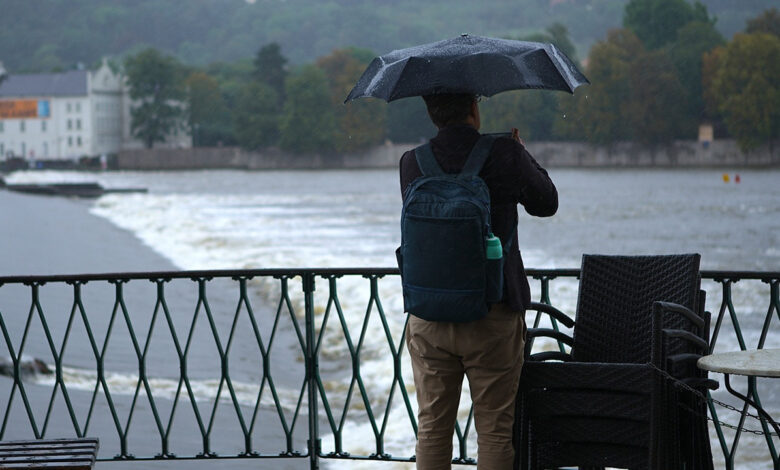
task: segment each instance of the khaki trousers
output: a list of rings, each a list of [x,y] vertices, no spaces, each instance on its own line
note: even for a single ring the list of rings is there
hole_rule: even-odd
[[[406,332],[407,344],[411,359],[418,403],[418,431],[416,449],[417,470],[451,469],[453,435],[464,374],[468,378],[474,410],[474,416],[478,447],[478,470],[510,470],[513,462],[512,430],[516,395],[522,365],[526,330],[523,312],[512,312],[503,303],[493,305],[486,317],[476,322],[464,323],[429,322],[410,315]]]

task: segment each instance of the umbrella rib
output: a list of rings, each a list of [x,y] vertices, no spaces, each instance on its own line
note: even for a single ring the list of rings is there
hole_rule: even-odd
[[[550,57],[549,51],[545,47],[545,52],[547,53],[548,57],[559,72],[566,76],[566,80],[565,81],[570,93],[573,94],[575,89],[583,83],[572,74],[562,56],[558,52],[558,48],[552,43],[549,45],[555,60]],[[589,83],[586,78],[584,82]],[[572,85],[576,85],[573,88]]]
[[[410,62],[413,57],[408,57],[402,60],[404,63],[398,75],[398,79],[393,87],[390,92],[388,97],[388,101],[394,100],[399,98],[395,93],[401,81],[401,78],[409,65]]]

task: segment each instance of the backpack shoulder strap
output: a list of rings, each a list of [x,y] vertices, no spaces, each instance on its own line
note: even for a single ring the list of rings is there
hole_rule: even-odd
[[[474,146],[462,170],[458,176],[463,177],[477,176],[481,170],[489,154],[496,136],[490,135],[482,135]]]
[[[436,160],[431,148],[430,142],[414,148],[414,151],[418,165],[423,176],[439,176],[445,174]]]

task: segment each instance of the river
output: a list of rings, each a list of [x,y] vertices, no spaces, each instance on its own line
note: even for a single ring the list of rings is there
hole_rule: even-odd
[[[396,170],[266,171],[111,172],[95,174],[44,171],[14,173],[7,182],[97,181],[107,187],[147,187],[147,194],[110,194],[85,204],[90,212],[137,236],[143,243],[181,269],[394,266],[394,249],[399,243],[400,189]],[[560,210],[554,217],[539,219],[520,212],[519,236],[525,264],[534,268],[578,268],[583,253],[622,254],[651,254],[695,252],[702,254],[702,269],[745,270],[780,270],[780,170],[739,170],[739,183],[735,183],[735,170],[729,171],[730,181],[724,183],[723,170],[596,170],[556,169],[549,171],[559,190]],[[362,369],[369,395],[387,394],[388,383],[387,344],[378,329],[367,336]],[[338,286],[350,328],[358,331],[366,306],[366,282],[344,278]],[[382,282],[384,306],[392,332],[399,333],[403,325],[399,282],[391,279]],[[348,420],[344,435],[352,453],[371,453],[373,441],[369,426],[359,420]],[[391,422],[388,428],[388,447],[392,454],[409,455],[408,423]],[[576,300],[576,283],[556,282],[551,297],[555,304],[573,313]],[[756,317],[766,312],[766,297],[759,293],[760,286],[739,294],[747,313]],[[344,342],[334,333],[334,340],[323,342],[325,356],[344,357]],[[278,285],[270,281],[255,286],[260,296],[272,304]],[[245,350],[242,361],[256,361],[256,351]],[[722,347],[733,347],[737,342],[724,336]],[[713,289],[707,300],[719,302],[719,292]],[[160,389],[175,387],[175,381],[160,384]],[[778,348],[780,335],[774,334],[771,341]],[[128,355],[129,371],[135,357]],[[755,463],[743,468],[763,468]],[[325,384],[338,390],[338,383]],[[216,384],[203,383],[204,390]],[[135,386],[131,376],[127,387]],[[340,461],[330,468],[342,468]],[[539,288],[532,283],[535,297]]]

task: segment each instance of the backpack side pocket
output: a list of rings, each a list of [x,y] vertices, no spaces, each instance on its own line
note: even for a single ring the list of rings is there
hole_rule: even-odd
[[[487,259],[486,272],[486,301],[492,303],[500,302],[503,297],[503,291],[504,277],[503,273],[504,257],[494,259]]]

